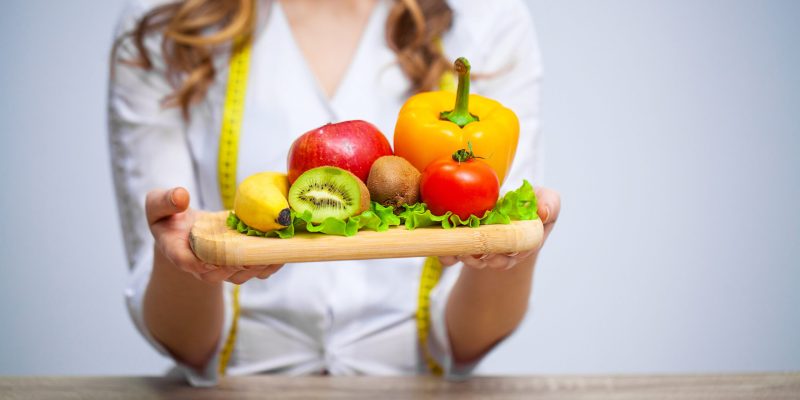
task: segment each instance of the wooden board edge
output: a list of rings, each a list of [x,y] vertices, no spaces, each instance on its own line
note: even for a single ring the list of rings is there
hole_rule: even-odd
[[[204,262],[211,264],[237,266],[248,265],[242,257],[247,258],[246,247],[252,246],[253,240],[263,240],[263,238],[252,237],[240,234],[223,223],[220,227],[214,221],[224,221],[227,212],[219,212],[207,216],[201,221],[197,221],[190,231],[189,238],[190,246],[197,257]],[[406,252],[402,254],[383,255],[369,254],[354,256],[329,256],[314,260],[309,260],[302,256],[284,258],[280,260],[269,260],[263,257],[258,259],[267,264],[280,262],[293,263],[324,261],[358,260],[388,258],[404,258],[434,256],[461,255],[454,252],[442,251],[436,254]],[[541,246],[543,238],[543,226],[541,220],[516,221],[512,223],[533,223],[532,232],[512,232],[516,235],[522,235],[526,237],[523,247],[537,248]],[[481,250],[474,253],[490,252],[491,246],[486,241],[482,231],[474,232],[482,243]],[[195,232],[195,228],[202,228],[203,226],[213,234],[209,235],[199,235]],[[506,227],[509,225],[486,225],[483,227]],[[472,229],[477,230],[482,228],[459,227],[458,229]],[[265,239],[269,240],[293,240],[291,239]],[[304,233],[301,235],[322,235]],[[340,239],[348,240],[356,237]],[[435,228],[419,228],[423,229],[437,229]],[[230,240],[235,235],[236,240]]]

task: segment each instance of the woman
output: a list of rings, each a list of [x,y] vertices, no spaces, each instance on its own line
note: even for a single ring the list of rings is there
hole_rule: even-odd
[[[343,0],[334,2],[315,0],[186,0],[171,4],[158,0],[135,0],[122,17],[113,59],[109,101],[110,138],[115,182],[131,272],[126,296],[132,317],[140,331],[160,352],[173,358],[194,385],[214,384],[221,373],[356,374],[408,374],[426,371],[425,353],[451,377],[468,373],[485,354],[518,326],[526,311],[537,252],[440,258],[446,272],[430,296],[431,323],[425,346],[418,346],[415,317],[422,259],[376,260],[235,268],[202,264],[189,249],[187,232],[200,210],[222,210],[217,178],[217,154],[231,48],[237,38],[253,36],[238,158],[238,179],[259,171],[285,169],[285,158],[292,140],[309,129],[331,121],[365,119],[377,125],[391,139],[397,112],[410,93],[434,89],[455,56],[466,56],[483,78],[474,82],[472,91],[498,100],[517,112],[521,123],[520,146],[505,188],[513,188],[539,174],[538,85],[541,68],[532,24],[521,0],[486,2],[475,0]],[[541,217],[549,234],[560,208],[559,196],[551,190],[537,189]],[[237,297],[232,298],[232,284],[241,284]],[[239,312],[235,319],[234,300]]]

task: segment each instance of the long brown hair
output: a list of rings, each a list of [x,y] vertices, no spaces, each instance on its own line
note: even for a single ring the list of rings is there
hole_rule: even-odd
[[[179,107],[183,110],[184,117],[188,117],[190,107],[203,99],[216,76],[213,60],[214,52],[220,47],[230,43],[236,38],[251,34],[254,28],[255,0],[181,0],[154,8],[144,15],[129,35],[138,51],[140,57],[132,62],[145,69],[151,69],[153,65],[150,53],[145,45],[145,38],[154,33],[162,33],[161,51],[168,78],[176,90],[165,99],[165,105]],[[450,62],[445,58],[437,41],[451,27],[453,15],[452,10],[445,0],[395,0],[386,22],[386,39],[391,49],[396,53],[399,66],[410,81],[414,92],[429,90],[435,87],[441,74],[450,67]]]

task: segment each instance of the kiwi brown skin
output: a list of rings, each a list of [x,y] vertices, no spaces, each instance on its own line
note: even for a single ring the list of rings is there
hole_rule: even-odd
[[[397,210],[405,204],[413,205],[419,201],[419,192],[420,172],[404,158],[396,156],[384,156],[377,159],[371,167],[367,182],[367,186],[372,200],[386,206],[392,206]]]
[[[364,212],[370,209],[371,203],[371,197],[368,188],[364,182],[359,178],[353,174],[348,171],[358,183],[360,188],[360,203],[361,207],[359,212],[355,215],[357,215]]]

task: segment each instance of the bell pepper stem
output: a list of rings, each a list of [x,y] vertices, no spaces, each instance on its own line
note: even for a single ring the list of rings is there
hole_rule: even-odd
[[[440,114],[440,119],[444,120],[448,120],[456,124],[462,128],[468,124],[479,120],[478,117],[469,112],[470,75],[470,65],[467,59],[463,57],[459,57],[454,64],[455,70],[458,76],[458,85],[457,87],[455,109],[449,111],[445,111]]]

